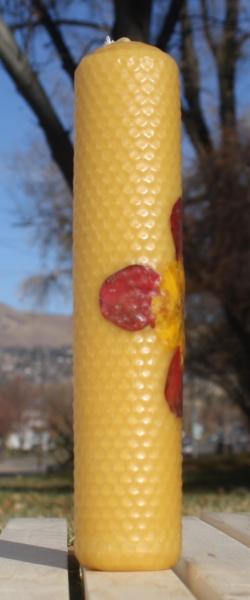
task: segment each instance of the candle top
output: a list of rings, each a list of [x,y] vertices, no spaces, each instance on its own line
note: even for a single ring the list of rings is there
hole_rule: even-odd
[[[93,60],[93,59],[101,54],[110,56],[113,55],[118,60],[119,58],[128,56],[131,57],[140,55],[144,57],[148,57],[152,60],[163,61],[171,68],[178,69],[176,62],[169,54],[152,45],[137,41],[132,41],[128,38],[123,37],[114,42],[109,39],[107,43],[83,57],[76,70],[80,69],[82,64]]]

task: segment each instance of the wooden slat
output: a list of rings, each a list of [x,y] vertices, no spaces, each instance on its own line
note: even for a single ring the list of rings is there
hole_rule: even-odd
[[[64,519],[37,518],[39,519],[11,519],[0,537],[0,600],[69,600],[68,581],[67,526]]]
[[[203,513],[201,516],[202,520],[223,531],[223,532],[236,539],[250,548],[250,513],[217,513]]]
[[[183,548],[182,557],[175,569],[175,571],[197,598],[199,600],[237,600],[239,599],[250,600],[250,550],[245,546],[239,542],[197,518],[193,517],[185,517],[183,525]]]
[[[85,600],[171,600],[192,600],[194,597],[176,575],[171,571],[145,572],[115,572],[96,572],[83,569],[85,596]]]

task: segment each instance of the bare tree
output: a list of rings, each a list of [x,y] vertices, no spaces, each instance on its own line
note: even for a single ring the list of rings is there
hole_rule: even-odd
[[[51,441],[53,457],[58,465],[67,465],[73,463],[73,423],[72,400],[72,387],[70,382],[62,384],[46,386],[41,391],[42,399],[43,397],[41,408]]]
[[[37,117],[40,125],[44,132],[48,143],[51,150],[52,156],[62,172],[68,185],[72,187],[73,166],[73,148],[70,139],[53,107],[49,98],[40,82],[36,73],[29,62],[26,55],[22,51],[18,45],[11,31],[4,21],[0,20],[0,55],[4,65],[9,74],[14,81],[19,92],[24,98]]]
[[[1,389],[0,394],[0,450],[4,450],[5,446],[6,439],[12,430],[13,424],[13,413],[11,405],[4,394]]]
[[[19,0],[2,1],[2,18],[0,22],[0,56],[6,69],[16,84],[19,92],[33,110],[44,133],[52,156],[69,189],[72,183],[72,143],[70,127],[66,128],[59,116],[60,110],[55,98],[51,101],[35,65],[31,42],[41,31],[46,34],[52,56],[59,58],[62,73],[72,85],[75,66],[89,43],[95,45],[101,42],[109,31],[115,36],[130,36],[135,40],[150,41],[154,7],[158,7],[159,21],[154,24],[156,45],[163,50],[172,50],[180,63],[182,79],[182,110],[184,127],[195,154],[191,177],[187,177],[185,210],[186,260],[189,293],[213,292],[220,301],[226,328],[237,341],[231,348],[231,360],[238,377],[237,385],[241,387],[241,404],[246,413],[250,414],[249,402],[246,390],[249,384],[245,366],[249,350],[249,235],[249,134],[240,127],[238,120],[238,99],[236,91],[236,80],[244,55],[245,42],[249,40],[249,9],[242,0],[223,0],[219,3],[208,0],[153,0],[133,2],[129,0],[113,1],[113,18],[103,19],[103,10],[108,3],[95,3],[96,11],[86,20],[67,18],[63,15],[62,4],[59,0],[28,0],[24,3]],[[56,246],[64,257],[70,253],[71,225],[71,213],[68,193],[61,193],[61,203],[52,201],[54,174],[48,172],[47,194],[43,212],[39,201],[28,225],[39,225],[43,239],[47,244]],[[211,92],[215,98],[216,129],[204,90],[204,68],[209,60],[213,70],[213,82]],[[72,31],[81,31],[81,39],[76,47],[72,42]],[[51,274],[51,281],[56,280],[60,269]],[[69,271],[63,260],[62,276]],[[215,357],[208,368],[216,370]],[[40,186],[40,193],[44,193],[44,186]]]
[[[31,387],[24,378],[16,377],[8,381],[0,387],[0,435],[2,438],[2,443],[4,444],[7,436],[11,433],[18,433],[20,441],[22,442],[23,435],[26,425],[26,420],[27,416],[26,413],[27,409],[30,405],[31,400],[33,396]]]
[[[186,268],[188,275],[188,293],[193,294],[212,294],[220,303],[221,311],[219,320],[211,307],[207,312],[214,318],[200,336],[200,351],[196,343],[191,332],[190,356],[194,370],[203,371],[204,376],[213,373],[214,377],[221,380],[231,396],[235,395],[246,415],[250,417],[250,400],[249,396],[250,384],[249,359],[250,353],[250,282],[249,278],[250,266],[250,171],[249,167],[250,135],[244,131],[236,137],[228,131],[228,141],[226,146],[224,136],[222,146],[208,155],[207,159],[197,164],[192,177],[187,180],[186,216],[185,227],[187,240],[186,249]],[[199,352],[203,359],[198,360]],[[197,327],[195,337],[199,331]]]

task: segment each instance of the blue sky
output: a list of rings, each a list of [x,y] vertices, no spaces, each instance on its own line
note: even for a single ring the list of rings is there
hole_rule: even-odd
[[[0,195],[0,217],[1,221],[0,234],[0,250],[1,254],[0,269],[0,301],[10,304],[15,307],[21,308],[30,306],[30,302],[24,302],[19,295],[18,290],[22,280],[40,269],[39,253],[36,247],[30,247],[28,232],[17,226],[18,219],[17,204],[25,200],[22,193],[16,184],[16,178],[13,184],[13,166],[12,158],[13,148],[17,153],[22,151],[27,146],[34,127],[34,118],[31,112],[16,91],[14,85],[1,66],[0,73],[2,103],[1,107],[0,166]]]
[[[17,205],[25,205],[28,200],[22,187],[19,183],[18,175],[15,171],[15,155],[21,154],[28,150],[31,142],[34,138],[43,144],[43,139],[35,117],[17,92],[14,84],[0,65],[1,111],[0,163],[0,281],[0,301],[21,309],[30,309],[35,307],[31,299],[21,297],[19,290],[21,283],[26,277],[41,272],[50,266],[50,259],[45,260],[40,254],[39,249],[32,239],[30,232],[18,226],[19,215]],[[250,76],[250,70],[246,63],[244,68],[240,69],[241,75],[238,79],[237,92],[240,115],[249,115],[249,104]],[[207,58],[204,62],[203,84],[204,88],[203,101],[206,105],[209,98],[209,109],[215,113],[216,99],[216,83],[213,78],[213,64]],[[72,309],[71,294],[69,289],[68,298],[63,298],[56,294],[50,298],[46,306],[38,308],[47,312],[63,312],[70,313]],[[78,9],[77,18],[95,19],[94,10],[94,3],[76,1],[75,5]],[[56,73],[50,71],[51,67],[48,63],[42,73],[43,80],[47,82],[54,82],[47,89],[52,95],[57,87]],[[111,21],[111,11],[109,2],[107,12],[103,12],[100,22]],[[185,161],[190,160],[191,156],[190,146],[185,139],[184,144]],[[60,113],[65,123],[71,120],[72,101],[70,102],[69,114]],[[36,49],[37,60],[43,61],[42,45]],[[66,80],[63,89],[68,94],[70,89]],[[75,16],[75,6],[70,9]],[[201,40],[197,39],[197,44],[201,44]],[[39,37],[39,44],[44,41]],[[247,56],[247,47],[244,52]],[[216,130],[216,117],[214,122]]]
[[[1,224],[0,231],[0,302],[9,304],[16,308],[25,309],[34,308],[34,302],[29,298],[24,299],[20,292],[20,286],[24,279],[41,271],[48,266],[48,261],[43,261],[39,249],[34,243],[30,231],[17,225],[20,218],[18,206],[27,201],[22,188],[18,186],[18,176],[13,172],[15,167],[13,157],[13,151],[17,154],[29,149],[29,142],[34,136],[34,126],[37,127],[35,118],[25,103],[17,93],[14,85],[2,67],[0,67],[1,105],[0,167],[0,220]],[[49,300],[46,306],[38,309],[51,312],[71,312],[71,295],[69,289],[69,295],[67,300],[56,294]]]

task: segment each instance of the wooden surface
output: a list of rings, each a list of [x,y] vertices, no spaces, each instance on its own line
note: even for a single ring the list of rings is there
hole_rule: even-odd
[[[187,517],[183,518],[183,550],[181,559],[173,571],[115,573],[90,571],[82,568],[85,591],[84,600],[246,600],[250,600],[250,550],[249,546],[250,514],[204,513],[201,518]],[[66,522],[62,519],[14,519],[10,521],[0,537],[0,600],[81,600],[81,585],[76,596],[71,584],[69,592],[68,574],[67,535]],[[76,579],[79,574],[76,568]]]
[[[0,600],[69,600],[68,583],[67,525],[65,519],[56,519],[41,518],[37,519],[11,519],[0,537]]]
[[[227,513],[221,513],[205,513],[201,516],[203,520],[221,530],[230,536],[236,539],[250,548],[250,513],[239,513],[235,514]]]
[[[182,557],[175,569],[176,573],[192,592],[197,599],[202,600],[237,600],[239,599],[250,600],[250,550],[244,545],[223,532],[195,517],[185,517],[183,524],[183,546]]]
[[[195,598],[187,588],[172,571],[142,572],[105,573],[90,571],[84,569],[84,578],[85,600],[165,600],[169,599],[178,600],[191,600]]]

